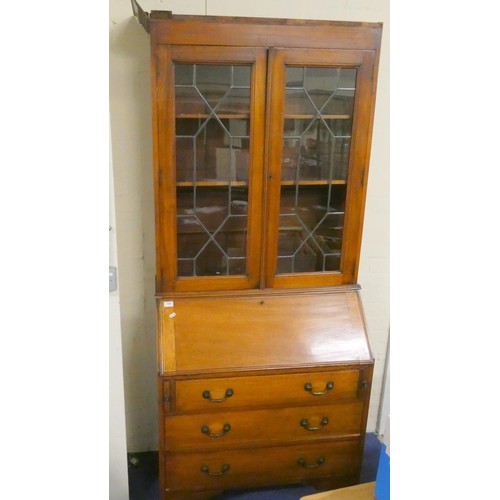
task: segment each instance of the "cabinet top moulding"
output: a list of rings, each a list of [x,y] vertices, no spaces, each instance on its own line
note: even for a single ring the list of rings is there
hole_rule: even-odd
[[[382,29],[382,23],[316,20],[215,16],[183,15],[175,15],[170,11],[160,11],[154,10],[149,13],[144,11],[136,0],[131,0],[134,15],[147,32],[151,34],[153,44],[214,45],[277,47],[325,48],[379,50]]]

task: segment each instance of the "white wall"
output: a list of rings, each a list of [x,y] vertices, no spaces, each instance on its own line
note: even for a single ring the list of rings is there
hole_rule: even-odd
[[[157,449],[155,326],[154,301],[154,226],[149,65],[149,37],[133,17],[129,0],[110,0],[110,97],[118,243],[118,258],[120,262],[121,322],[123,343],[125,395],[128,449],[133,452]],[[376,361],[368,428],[370,432],[375,430],[382,386],[384,363],[389,331],[389,0],[293,0],[237,2],[230,0],[143,0],[139,2],[145,10],[170,10],[177,14],[188,14],[321,19],[384,22],[384,28],[372,149],[359,277],[370,337]]]
[[[109,293],[109,500],[128,500],[128,475],[124,394],[122,348],[120,317],[120,307],[119,284],[118,289]],[[110,234],[109,251],[109,265],[118,268],[116,232],[116,226],[112,161],[110,157],[109,178],[109,196],[110,200],[109,215]]]
[[[151,130],[151,117],[149,59],[149,37],[133,17],[130,2],[126,0],[110,0],[110,104],[115,193],[121,308],[121,319],[128,451],[132,452],[157,449],[156,364],[155,343],[154,283],[155,263]]]

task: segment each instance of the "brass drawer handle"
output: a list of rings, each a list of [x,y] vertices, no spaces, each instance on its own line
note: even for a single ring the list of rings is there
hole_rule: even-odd
[[[201,466],[201,472],[205,473],[209,476],[220,476],[225,474],[230,469],[230,465],[228,464],[223,464],[221,470],[218,472],[210,472],[209,467],[205,464]]]
[[[223,398],[217,399],[211,397],[211,394],[209,390],[207,390],[203,391],[202,396],[204,399],[208,399],[210,402],[215,403],[219,403],[224,401],[228,398],[232,396],[234,394],[233,389],[229,388],[225,391],[225,395]]]
[[[300,425],[306,429],[307,430],[312,431],[316,431],[320,429],[329,423],[329,419],[327,417],[323,417],[321,421],[319,426],[309,426],[308,418],[304,418],[300,420]]]
[[[223,429],[221,433],[215,434],[211,433],[209,428],[206,424],[201,427],[201,432],[209,437],[214,438],[218,438],[223,436],[228,432],[232,429],[231,428],[230,424],[225,423],[227,424],[224,424]]]
[[[332,390],[334,386],[334,382],[330,381],[328,381],[326,385],[325,390],[320,392],[315,392],[313,389],[312,384],[308,382],[304,385],[304,389],[308,392],[315,396],[321,396],[326,394],[331,390]]]
[[[305,459],[301,456],[297,461],[297,463],[303,467],[309,469],[313,469],[321,466],[326,460],[324,456],[320,456],[318,459],[316,464],[307,464]]]

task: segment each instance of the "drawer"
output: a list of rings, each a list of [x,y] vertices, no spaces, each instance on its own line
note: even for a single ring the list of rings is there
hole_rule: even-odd
[[[220,412],[165,417],[165,450],[210,449],[229,446],[247,445],[253,443],[267,443],[290,442],[315,439],[324,439],[342,436],[359,436],[361,432],[363,409],[363,402],[325,406],[315,406],[246,411]]]
[[[241,408],[276,405],[285,406],[325,404],[331,404],[358,400],[358,392],[361,382],[359,378],[360,370],[352,369],[326,372],[315,372],[278,375],[267,375],[248,377],[217,378],[176,381],[175,404],[177,413],[203,411],[214,411]]]
[[[212,452],[182,453],[167,453],[165,457],[165,487],[170,490],[224,489],[272,484],[289,484],[327,476],[344,477],[353,477],[359,473],[360,463],[360,440],[353,440],[336,443],[331,443],[250,449],[229,450]]]

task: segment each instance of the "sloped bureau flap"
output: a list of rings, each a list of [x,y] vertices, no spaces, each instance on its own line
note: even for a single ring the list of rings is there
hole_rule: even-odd
[[[246,297],[229,296],[204,298],[181,298],[159,301],[159,360],[161,373],[224,370],[254,369],[325,365],[336,363],[369,362],[372,358],[366,334],[364,319],[357,291],[337,293],[301,294],[281,296],[265,295]]]

